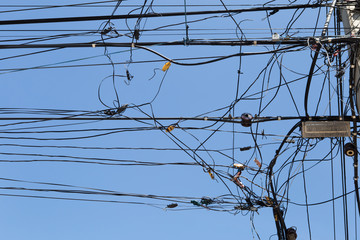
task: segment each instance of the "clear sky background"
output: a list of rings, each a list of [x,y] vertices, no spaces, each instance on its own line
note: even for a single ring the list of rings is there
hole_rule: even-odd
[[[307,77],[314,52],[310,46],[293,47],[291,51],[281,51],[283,44],[247,46],[199,46],[197,42],[253,40],[271,40],[274,33],[289,39],[307,38],[320,35],[328,8],[282,10],[273,14],[265,11],[234,14],[230,17],[228,13],[120,20],[6,25],[0,25],[1,42],[0,89],[0,118],[15,118],[0,121],[0,238],[16,240],[27,239],[91,239],[277,239],[272,207],[259,206],[259,201],[266,206],[267,186],[267,168],[285,135],[299,120],[270,121],[243,127],[239,122],[205,121],[204,118],[222,120],[230,115],[239,118],[243,112],[263,117],[276,116],[304,117],[304,96]],[[348,207],[347,214],[349,239],[357,239],[358,216],[353,193],[347,195],[347,206],[342,198],[306,208],[305,204],[322,202],[354,190],[352,158],[340,158],[342,153],[338,139],[302,139],[298,127],[283,148],[274,171],[274,181],[286,215],[285,220],[287,227],[296,227],[299,239],[344,239],[344,207]],[[107,1],[96,3],[76,0],[68,1],[16,1],[1,1],[0,8],[1,20],[177,12],[186,12],[262,7],[267,1],[161,1]],[[338,102],[335,60],[322,47],[310,92],[309,113],[317,116],[338,114]],[[133,42],[141,46],[145,42],[153,42],[148,48],[180,63],[200,63],[239,53],[277,52],[243,57],[236,56],[212,63],[189,66],[174,64],[165,72],[161,70],[167,60],[147,50],[135,47],[102,47],[97,44]],[[7,49],[2,45],[66,44],[87,43],[86,48],[33,48]],[[234,162],[246,165],[240,179],[247,191],[234,184],[231,179],[236,173]],[[310,3],[302,0],[291,1],[269,1],[266,6],[279,6]],[[186,22],[188,26],[189,45],[160,46],[159,42],[168,43],[186,39]],[[23,118],[49,118],[90,117],[94,120],[24,120]],[[114,111],[125,104],[129,104],[125,112],[111,116],[105,110]],[[235,210],[241,206],[248,206],[250,200],[257,211]],[[344,67],[348,68],[347,54],[345,45],[342,49]],[[202,199],[211,199],[211,204],[196,206],[191,201],[200,203]],[[136,28],[140,31],[139,41],[132,38]],[[328,35],[334,36],[334,24],[332,19]],[[347,89],[348,72],[344,77],[343,88]],[[176,120],[181,117],[202,119],[198,120]],[[169,133],[164,130],[171,125],[176,127]],[[179,206],[169,209],[167,205],[175,203]],[[260,170],[254,159],[262,163]],[[245,147],[252,147],[244,152],[239,150]],[[344,168],[348,175],[342,180]],[[348,104],[346,89],[344,104]]]

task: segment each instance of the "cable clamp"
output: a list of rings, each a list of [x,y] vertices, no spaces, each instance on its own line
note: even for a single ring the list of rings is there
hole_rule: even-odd
[[[358,177],[354,177],[354,181],[358,181]]]
[[[92,48],[95,48],[96,46],[96,44],[94,42],[92,45]]]
[[[358,166],[358,164],[353,164],[353,165],[356,169]]]
[[[135,48],[135,43],[132,43],[131,46],[133,48]]]
[[[184,37],[186,38],[183,38],[184,44],[184,46],[189,46],[190,44],[190,39],[188,37]]]

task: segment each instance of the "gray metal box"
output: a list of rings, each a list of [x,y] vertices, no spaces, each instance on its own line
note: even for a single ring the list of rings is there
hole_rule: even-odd
[[[302,122],[302,137],[305,138],[312,138],[333,137],[347,137],[351,136],[350,127],[350,122],[348,121],[304,121],[306,122]]]

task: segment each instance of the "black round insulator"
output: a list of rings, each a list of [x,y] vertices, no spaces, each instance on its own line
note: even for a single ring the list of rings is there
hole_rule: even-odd
[[[241,125],[245,127],[250,127],[252,122],[253,116],[249,113],[243,113],[241,116]]]
[[[295,240],[297,239],[297,235],[296,230],[294,227],[291,227],[286,230],[286,235],[288,240]]]
[[[357,153],[356,148],[353,143],[349,142],[350,143],[346,143],[344,147],[344,151],[347,156],[351,157],[355,155]]]

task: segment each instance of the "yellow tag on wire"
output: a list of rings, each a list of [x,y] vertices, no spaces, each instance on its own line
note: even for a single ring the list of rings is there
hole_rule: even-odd
[[[167,127],[166,132],[170,132],[176,127],[173,125],[171,125]]]
[[[171,62],[166,62],[162,68],[162,72],[163,70],[164,72],[168,70],[171,65]]]

